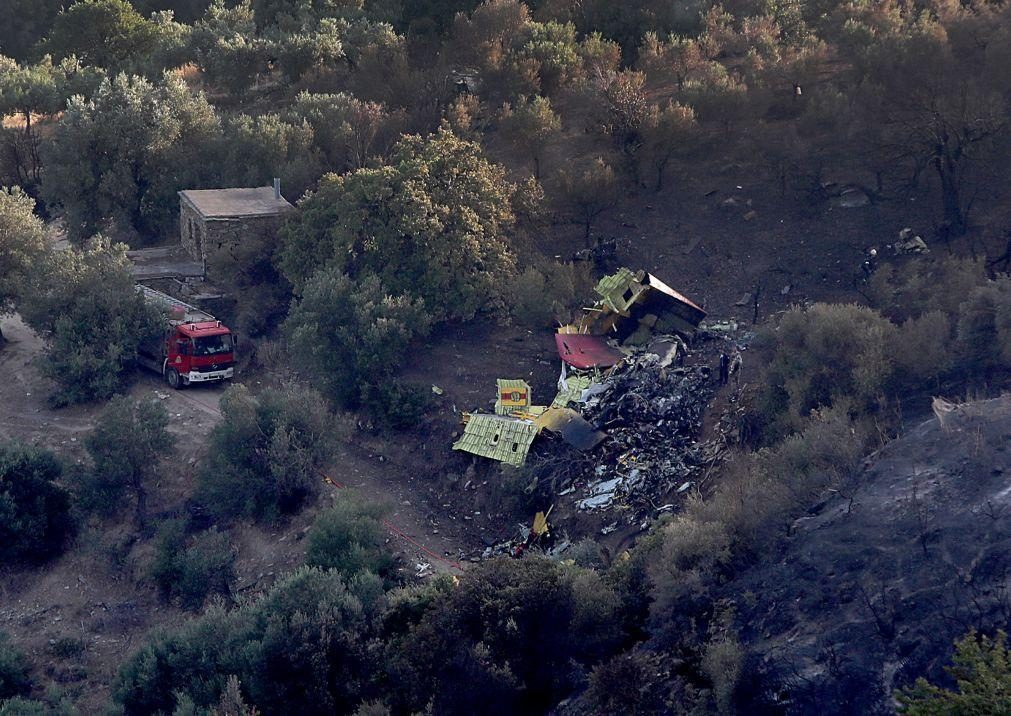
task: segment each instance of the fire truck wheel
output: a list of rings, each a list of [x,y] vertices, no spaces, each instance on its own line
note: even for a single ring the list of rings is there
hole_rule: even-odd
[[[174,389],[178,390],[182,388],[184,384],[178,372],[173,368],[168,368],[166,372],[166,379],[169,386]]]

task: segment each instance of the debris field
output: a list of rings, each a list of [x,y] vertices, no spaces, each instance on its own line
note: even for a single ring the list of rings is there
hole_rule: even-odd
[[[574,323],[559,327],[555,338],[561,365],[557,393],[548,406],[534,404],[529,384],[520,380],[499,379],[494,414],[464,413],[464,432],[452,448],[528,471],[532,485],[547,486],[552,496],[571,496],[577,510],[615,512],[615,521],[603,531],[614,531],[618,521],[643,525],[674,505],[658,503],[672,494],[686,493],[721,455],[727,438],[722,428],[715,439],[701,444],[703,413],[727,375],[714,376],[711,367],[715,362],[740,371],[740,346],[735,342],[736,324],[704,324],[705,311],[649,273],[624,268],[600,280],[595,288],[597,299]],[[520,531],[527,542],[542,536],[526,529]],[[503,545],[486,551],[494,553],[516,548]]]

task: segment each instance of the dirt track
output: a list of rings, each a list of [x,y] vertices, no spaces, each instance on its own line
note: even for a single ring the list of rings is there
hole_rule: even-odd
[[[129,528],[112,521],[82,524],[76,543],[62,556],[42,569],[0,569],[0,631],[7,632],[45,676],[65,687],[83,713],[96,713],[108,700],[110,683],[123,657],[141,643],[145,634],[155,626],[181,623],[187,614],[161,603],[144,575],[150,554],[150,541],[139,541]],[[0,437],[50,448],[72,463],[86,459],[83,441],[104,405],[94,404],[52,410],[46,400],[54,385],[37,370],[44,343],[16,316],[3,318],[5,342],[0,349],[0,367],[6,378],[0,385]],[[401,555],[406,570],[413,573],[419,564],[430,564],[433,571],[453,571],[461,553],[477,547],[449,520],[439,520],[427,507],[425,499],[412,494],[410,480],[379,451],[364,445],[347,446],[337,464],[326,469],[335,480],[389,506],[390,549]],[[221,417],[219,405],[225,386],[209,385],[176,392],[168,388],[156,375],[139,374],[128,391],[136,398],[149,397],[161,401],[171,416],[169,428],[177,440],[175,452],[160,472],[162,476],[151,492],[148,507],[154,516],[178,513],[193,492],[196,466],[204,449],[207,432]],[[248,524],[233,525],[229,530],[236,552],[237,593],[246,594],[268,587],[276,577],[298,566],[304,558],[303,538],[317,513],[340,496],[339,488],[325,484],[319,502],[276,530]],[[62,639],[81,640],[85,651],[71,659],[55,655],[52,648]]]

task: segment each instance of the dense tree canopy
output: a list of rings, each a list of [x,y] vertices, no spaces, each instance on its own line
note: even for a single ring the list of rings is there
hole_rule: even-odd
[[[32,60],[37,45],[48,33],[55,19],[64,5],[63,0],[9,0],[4,6],[5,20],[0,26],[0,55],[5,55],[22,62]]]
[[[175,226],[178,212],[177,190],[201,185],[204,177],[215,170],[205,162],[209,147],[221,132],[217,115],[202,95],[192,93],[183,82],[167,75],[158,85],[136,76],[121,75],[104,80],[90,100],[74,95],[59,122],[50,150],[44,191],[51,202],[63,209],[70,239],[79,242],[110,226],[148,241],[165,235]]]
[[[328,465],[333,456],[338,435],[334,420],[320,396],[307,389],[299,388],[265,390],[255,397],[243,386],[237,385],[230,388],[221,401],[222,421],[212,429],[210,438],[212,449],[199,474],[198,497],[213,514],[225,518],[252,517],[267,521],[274,521],[297,510],[318,494],[321,477],[318,471]]]
[[[460,139],[444,127],[430,137],[405,137],[395,149],[389,165],[374,169],[362,169],[343,176],[328,175],[322,179],[318,191],[302,200],[299,213],[284,229],[281,268],[299,292],[303,290],[315,271],[326,266],[355,279],[374,274],[387,292],[422,299],[433,320],[470,318],[481,308],[492,308],[503,301],[503,288],[515,273],[515,261],[509,246],[509,232],[516,218],[511,205],[511,187],[502,169],[488,161],[476,144]]]
[[[75,55],[84,62],[111,70],[121,70],[127,62],[150,50],[157,38],[158,28],[154,23],[140,15],[127,0],[80,0],[70,5],[57,16],[46,43],[47,50],[60,59]]]
[[[43,142],[39,130],[40,121],[61,111],[65,106],[67,99],[76,94],[89,95],[100,82],[101,71],[84,65],[75,57],[68,57],[55,64],[48,55],[35,64],[18,64],[0,56],[0,116],[15,115],[18,121],[0,129],[0,177],[7,176],[10,180],[37,194],[42,172],[41,146]]]
[[[92,496],[102,502],[101,506],[108,512],[123,502],[128,493],[132,493],[135,509],[135,523],[140,528],[144,528],[147,517],[147,495],[150,488],[148,483],[157,474],[158,460],[171,452],[173,440],[167,430],[169,419],[164,406],[153,400],[134,400],[126,396],[116,396],[108,404],[85,442],[92,464],[89,487],[96,493]]]
[[[183,695],[202,708],[217,704],[230,675],[237,675],[250,702],[265,713],[351,713],[364,695],[377,693],[371,685],[376,665],[369,645],[383,601],[381,580],[367,573],[346,581],[338,572],[303,569],[280,580],[264,597],[228,612],[219,606],[175,632],[157,634],[123,666],[114,689],[114,697],[127,714],[171,713]]]
[[[0,34],[0,186],[0,258],[0,312],[18,310],[46,344],[43,372],[57,381],[56,404],[109,398],[122,388],[140,338],[161,326],[137,295],[123,246],[176,242],[180,189],[267,185],[275,176],[296,206],[278,232],[245,237],[207,259],[206,273],[237,308],[226,320],[242,336],[243,384],[226,390],[204,453],[155,496],[156,465],[169,447],[168,418],[155,404],[116,397],[84,443],[91,459],[61,475],[58,462],[36,448],[0,447],[0,561],[55,554],[66,536],[66,482],[77,508],[114,508],[134,496],[139,527],[152,493],[152,529],[109,529],[88,556],[118,578],[161,593],[166,622],[183,609],[206,612],[177,628],[157,632],[125,663],[115,684],[113,709],[129,714],[416,713],[730,713],[757,672],[737,615],[754,596],[732,594],[732,579],[779,546],[815,502],[842,490],[873,436],[887,436],[935,395],[999,389],[1011,365],[1011,206],[1005,169],[1011,156],[1011,9],[996,0],[745,2],[570,0],[7,0]],[[756,334],[753,352],[770,366],[745,382],[716,428],[732,458],[706,465],[691,491],[641,509],[659,522],[616,555],[588,540],[569,546],[560,559],[487,560],[456,577],[413,581],[411,563],[392,553],[381,508],[320,494],[325,472],[377,457],[396,481],[412,469],[373,451],[385,427],[409,427],[426,439],[465,407],[452,386],[410,385],[399,369],[433,328],[486,315],[543,330],[570,319],[602,266],[565,260],[608,231],[622,263],[699,269],[683,279],[715,317],[750,286],[729,286],[743,273],[803,272],[807,290],[820,270],[826,287],[803,294],[788,284],[777,302],[803,301]],[[495,511],[543,509],[549,482],[524,471],[493,474],[447,450],[446,462],[407,476],[433,497],[449,493],[497,526]],[[900,696],[913,714],[1001,705],[1008,649],[1000,637],[959,644],[957,694],[922,683]],[[829,248],[818,271],[772,252],[819,219],[830,224],[841,187],[864,194],[869,206]],[[897,221],[914,221],[931,245],[930,255],[904,256],[848,283],[844,265]],[[0,713],[51,713],[57,704],[2,699],[29,694],[27,668],[0,639]],[[72,248],[50,252],[31,196],[47,200],[38,213],[66,229]],[[274,553],[307,566],[268,585],[257,560]],[[78,678],[59,641],[48,646],[45,679]],[[819,304],[817,290],[851,290],[870,305]],[[929,229],[954,253],[973,253],[974,261],[942,261]],[[762,284],[734,307],[758,315]],[[116,607],[93,617],[103,630],[118,626]],[[707,240],[704,221],[731,236],[717,247]],[[269,524],[271,549],[247,559]],[[880,598],[864,595],[872,613],[892,597],[883,585]],[[103,678],[89,652],[87,687]],[[718,329],[697,345],[717,351]],[[606,264],[606,251],[577,252]],[[895,677],[909,678],[914,658]]]
[[[372,387],[391,377],[404,362],[411,339],[426,333],[431,323],[422,300],[387,294],[377,276],[369,274],[356,281],[332,268],[316,271],[309,280],[284,325],[284,330],[295,365],[330,397],[341,404],[355,406],[360,403]]]

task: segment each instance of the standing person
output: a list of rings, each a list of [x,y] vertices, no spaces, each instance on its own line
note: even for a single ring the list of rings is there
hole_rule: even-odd
[[[733,375],[735,379],[735,389],[740,390],[740,380],[743,364],[743,359],[740,351],[735,351],[732,359],[729,365],[729,374]]]
[[[865,275],[865,280],[873,274],[877,267],[877,248],[871,248],[867,253],[864,261],[861,266],[862,269]]]
[[[727,385],[729,377],[730,358],[726,353],[722,353],[720,357],[719,369],[720,385]]]

